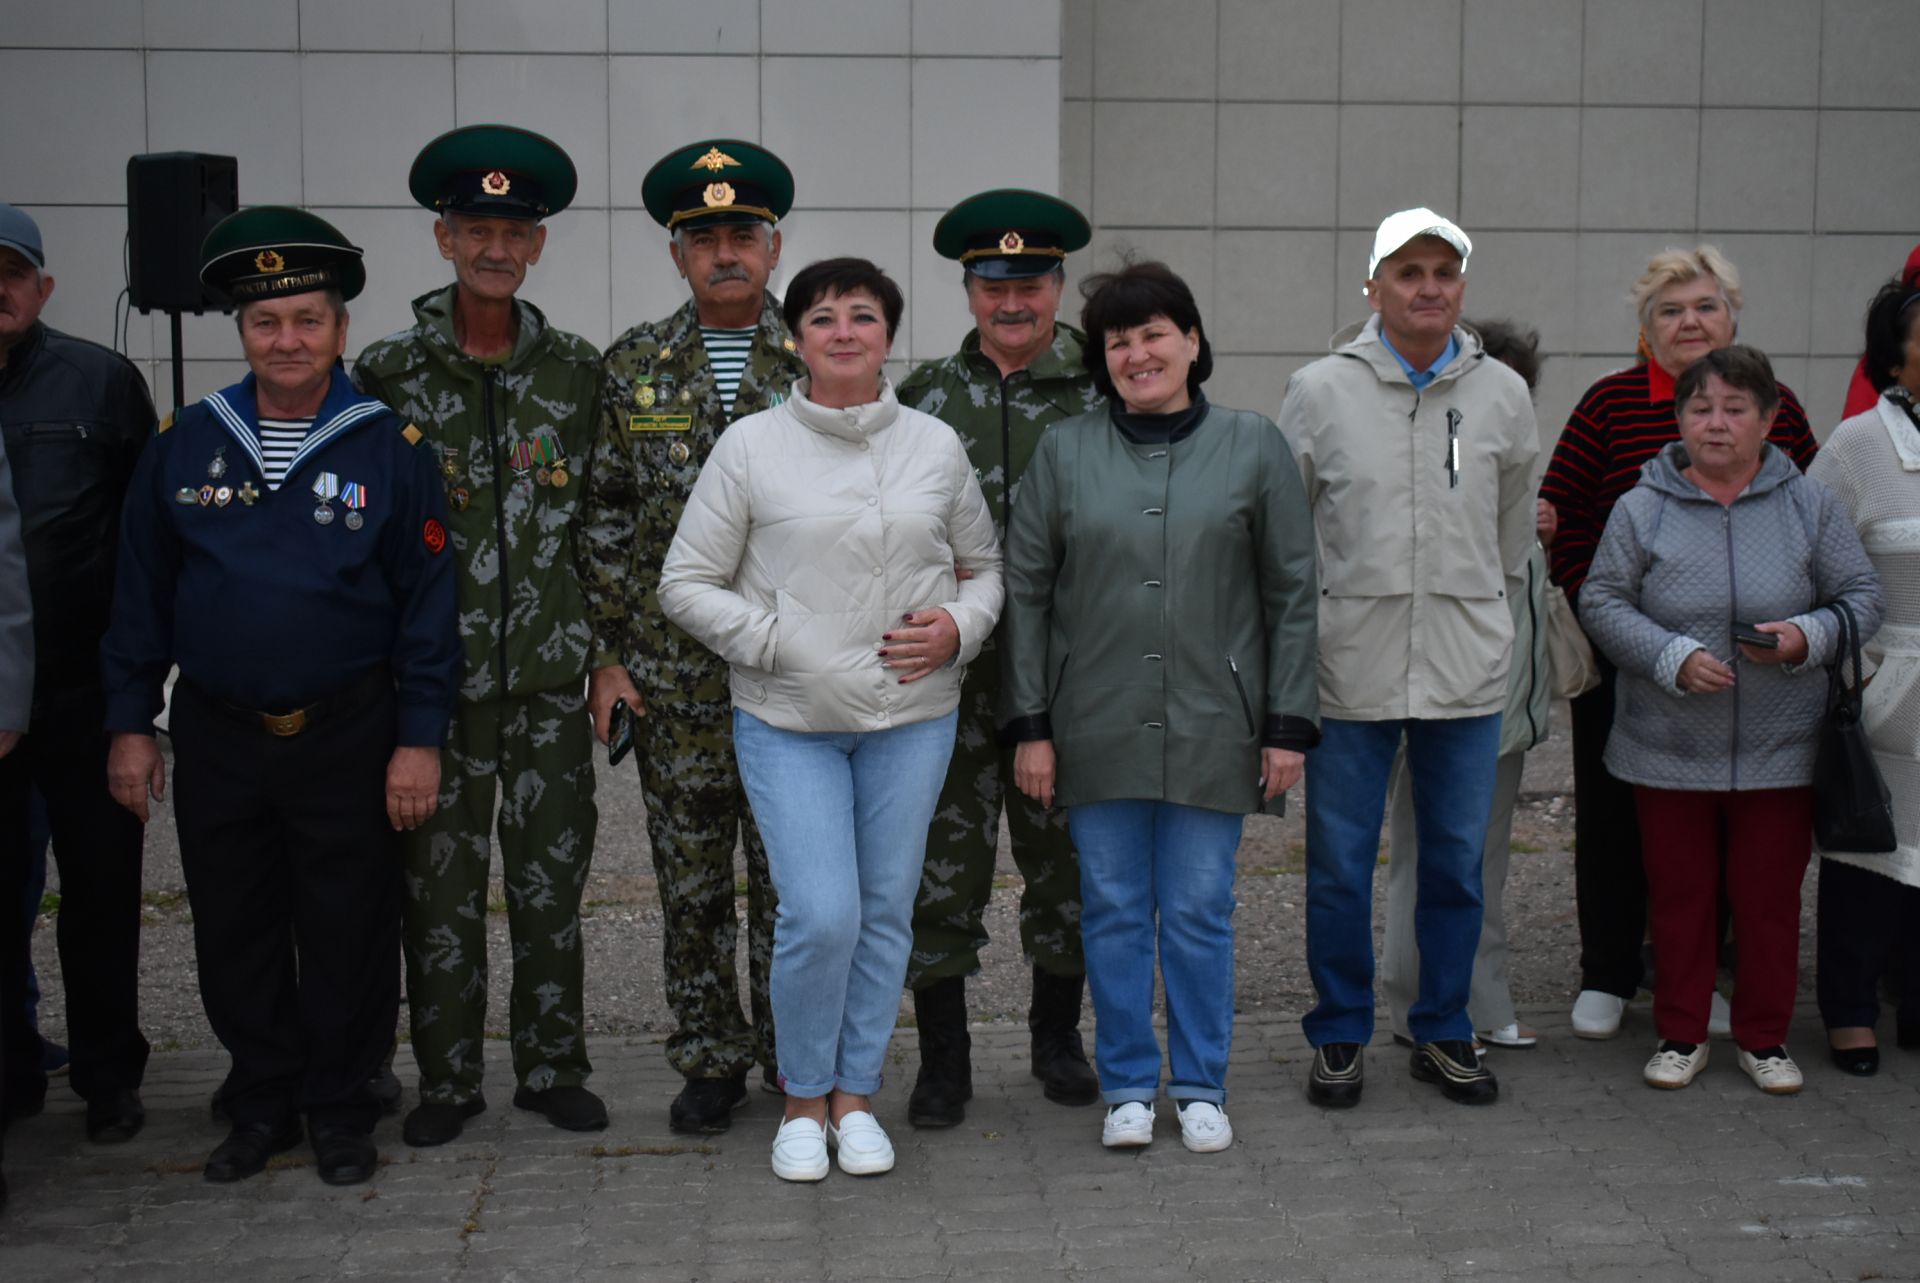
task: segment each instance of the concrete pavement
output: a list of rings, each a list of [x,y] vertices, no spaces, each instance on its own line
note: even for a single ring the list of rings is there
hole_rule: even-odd
[[[1323,1113],[1303,1098],[1308,1050],[1294,1020],[1242,1020],[1229,1085],[1237,1143],[1223,1155],[1190,1155],[1164,1102],[1152,1148],[1116,1154],[1098,1145],[1100,1111],[1047,1104],[1025,1068],[1025,1029],[999,1024],[976,1027],[976,1097],[960,1129],[914,1133],[903,1121],[913,1033],[900,1031],[878,1110],[901,1155],[894,1174],[793,1187],[771,1177],[766,1158],[780,1102],[757,1091],[730,1133],[705,1143],[669,1132],[664,1116],[677,1083],[654,1042],[600,1043],[595,1084],[610,1100],[613,1128],[595,1136],[563,1133],[512,1107],[504,1044],[489,1045],[490,1110],[443,1150],[406,1150],[391,1119],[378,1132],[386,1163],[370,1185],[334,1190],[318,1182],[304,1146],[238,1187],[206,1185],[199,1166],[223,1133],[206,1116],[223,1057],[202,1051],[155,1055],[148,1076],[149,1126],[128,1146],[89,1146],[77,1101],[57,1082],[46,1114],[16,1124],[5,1144],[13,1202],[0,1219],[0,1280],[292,1281],[296,1279],[746,1281],[911,1279],[1290,1280],[1884,1280],[1920,1277],[1920,1054],[1889,1050],[1877,1079],[1849,1080],[1827,1065],[1816,1017],[1803,1008],[1790,1047],[1809,1079],[1798,1098],[1765,1098],[1738,1071],[1728,1042],[1693,1087],[1673,1094],[1645,1088],[1638,1075],[1653,1040],[1644,1003],[1613,1043],[1574,1040],[1561,1013],[1526,1013],[1547,1037],[1535,1051],[1493,1053],[1503,1098],[1491,1108],[1458,1107],[1406,1075],[1407,1054],[1382,1035],[1369,1051],[1366,1099],[1354,1111]]]

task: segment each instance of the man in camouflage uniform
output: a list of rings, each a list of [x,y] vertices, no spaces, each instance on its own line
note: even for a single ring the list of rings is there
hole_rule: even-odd
[[[443,761],[439,811],[405,840],[408,1001],[422,1102],[406,1117],[402,1135],[410,1146],[438,1145],[459,1136],[464,1121],[487,1107],[481,1092],[487,985],[486,930],[490,841],[499,784],[499,840],[513,954],[510,1018],[517,1105],[572,1131],[607,1125],[604,1104],[588,1089],[579,908],[596,831],[592,745],[583,687],[590,634],[575,567],[574,529],[597,412],[598,353],[586,340],[551,327],[539,310],[514,296],[544,245],[543,217],[567,207],[578,183],[572,162],[555,143],[520,129],[484,125],[458,129],[431,142],[416,159],[409,182],[414,199],[441,215],[433,227],[442,256],[454,264],[456,283],[415,300],[416,326],[366,348],[354,369],[360,387],[414,421],[438,455],[450,511],[450,547],[457,552],[459,623],[465,651],[464,680]]]
[[[1079,870],[1063,811],[1049,812],[1012,787],[1012,749],[1000,747],[995,729],[1000,659],[992,638],[965,673],[956,746],[928,842],[907,982],[914,996],[922,1062],[909,1103],[909,1120],[919,1128],[959,1124],[972,1089],[964,978],[979,972],[1004,799],[1014,859],[1026,883],[1020,905],[1021,945],[1034,974],[1030,1013],[1032,1069],[1048,1099],[1069,1104],[1092,1104],[1099,1090],[1077,1029],[1086,974],[1080,934]],[[1039,193],[1000,188],[955,205],[935,228],[935,251],[962,264],[968,305],[977,323],[955,355],[921,365],[898,389],[900,402],[940,418],[956,430],[975,465],[1002,539],[1022,474],[1046,426],[1102,404],[1082,363],[1083,334],[1056,321],[1064,284],[1064,258],[1091,239],[1085,218],[1069,204]]]
[[[670,317],[628,330],[605,353],[600,436],[595,449],[580,556],[593,628],[590,700],[596,733],[604,742],[616,700],[635,712],[635,751],[663,914],[665,994],[679,1026],[666,1044],[669,1063],[688,1080],[669,1110],[674,1130],[709,1134],[724,1131],[746,1096],[745,1077],[757,1061],[773,1081],[774,1033],[767,994],[776,904],[761,840],[740,783],[733,755],[728,665],[664,618],[656,594],[660,568],[701,465],[727,424],[778,403],[804,370],[767,286],[781,249],[776,223],[792,205],[793,179],[784,162],[751,143],[722,139],[691,144],[660,160],[642,182],[648,212],[672,233],[671,254],[694,297]],[[736,972],[735,839],[745,847],[751,1024],[741,1013]]]

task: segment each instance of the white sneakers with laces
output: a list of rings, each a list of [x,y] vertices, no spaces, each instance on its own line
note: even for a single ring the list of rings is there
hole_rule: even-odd
[[[1152,1141],[1155,1116],[1153,1105],[1130,1101],[1113,1106],[1104,1117],[1101,1143],[1107,1148],[1130,1148],[1147,1146]]]
[[[1799,1092],[1803,1085],[1802,1073],[1782,1047],[1769,1047],[1750,1052],[1742,1048],[1738,1056],[1739,1065],[1760,1090],[1771,1095],[1791,1095]]]
[[[1643,1075],[1648,1085],[1661,1089],[1677,1090],[1690,1084],[1709,1060],[1709,1046],[1705,1043],[1691,1045],[1668,1040],[1660,1042],[1654,1055],[1646,1064]]]
[[[1198,1153],[1208,1153],[1226,1150],[1233,1142],[1233,1131],[1227,1116],[1213,1103],[1201,1101],[1187,1101],[1176,1105],[1184,1145],[1188,1150]]]

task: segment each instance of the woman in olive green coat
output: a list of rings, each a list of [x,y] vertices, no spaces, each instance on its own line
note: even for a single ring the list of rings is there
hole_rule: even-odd
[[[1233,1136],[1222,1105],[1233,1018],[1233,877],[1244,815],[1281,807],[1318,735],[1315,550],[1311,515],[1289,445],[1263,415],[1211,406],[1200,392],[1212,360],[1189,287],[1161,263],[1136,263],[1087,283],[1085,361],[1111,408],[1059,422],[1043,436],[1017,494],[1007,541],[1003,735],[1016,741],[1015,784],[1044,805],[1065,805],[1082,867],[1082,931],[1097,1018],[1096,1061],[1108,1110],[1102,1141],[1111,1148],[1149,1143],[1162,1054],[1151,1024],[1156,951],[1167,991],[1172,1098],[1189,1150],[1224,1150]]]

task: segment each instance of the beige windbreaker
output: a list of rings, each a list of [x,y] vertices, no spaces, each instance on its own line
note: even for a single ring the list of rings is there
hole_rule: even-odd
[[[1333,352],[1292,375],[1277,422],[1292,446],[1313,512],[1319,553],[1319,673],[1322,716],[1361,721],[1479,716],[1503,711],[1514,635],[1508,595],[1527,591],[1526,560],[1533,543],[1539,436],[1528,389],[1516,373],[1487,356],[1473,331],[1457,326],[1458,356],[1419,392],[1379,336],[1378,316],[1335,336]]]
[[[658,596],[666,616],[730,664],[733,704],[777,728],[805,732],[877,731],[945,716],[958,704],[961,672],[996,626],[1003,599],[1002,558],[990,515],[968,458],[953,430],[936,418],[899,405],[891,385],[882,381],[880,400],[845,410],[823,407],[807,399],[808,381],[801,380],[787,401],[739,420],[719,436],[694,486],[662,568]],[[882,635],[908,612],[936,607],[949,611],[961,635],[957,663],[905,685],[877,654]],[[957,582],[956,565],[972,570],[972,578]]]

